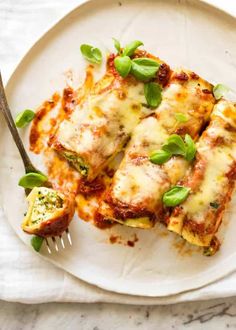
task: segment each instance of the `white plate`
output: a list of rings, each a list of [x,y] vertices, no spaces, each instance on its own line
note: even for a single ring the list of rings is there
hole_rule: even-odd
[[[61,90],[65,84],[65,73],[69,68],[73,71],[76,85],[84,76],[85,63],[81,56],[79,48],[81,43],[93,43],[105,52],[113,49],[111,38],[116,37],[123,43],[136,39],[142,40],[149,51],[162,58],[173,66],[183,66],[191,69],[212,82],[222,82],[236,89],[235,71],[236,63],[236,22],[234,18],[198,1],[162,1],[94,0],[82,5],[70,13],[37,42],[24,58],[12,76],[7,86],[8,101],[14,115],[25,108],[35,108],[56,90]],[[209,259],[194,251],[189,256],[186,246],[181,253],[174,245],[178,244],[178,238],[172,234],[165,235],[166,230],[158,227],[148,231],[137,230],[118,226],[106,231],[97,229],[90,224],[75,218],[70,228],[74,245],[59,254],[48,255],[44,248],[41,253],[46,259],[79,278],[105,289],[122,293],[147,296],[164,296],[178,293],[200,287],[224,276],[236,269],[236,247],[235,243],[236,221],[229,221],[224,238],[224,243],[219,253]],[[17,234],[28,246],[30,237],[21,231],[20,224],[26,207],[23,190],[16,185],[23,172],[22,162],[2,119],[0,123],[0,150],[1,156],[0,187],[2,202],[7,218]],[[139,240],[133,248],[118,244],[108,244],[110,233],[121,234],[124,241],[136,233]],[[232,220],[236,210],[236,204],[232,202],[227,217]],[[36,166],[43,169],[39,156],[31,155]],[[27,147],[28,143],[28,131],[21,130],[22,136]]]

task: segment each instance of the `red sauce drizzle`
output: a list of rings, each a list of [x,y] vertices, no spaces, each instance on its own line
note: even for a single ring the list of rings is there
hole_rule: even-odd
[[[44,133],[43,128],[41,128],[41,124],[42,122],[50,111],[55,108],[58,103],[60,99],[60,95],[57,93],[55,93],[50,100],[45,101],[36,113],[34,119],[32,123],[29,140],[30,142],[30,150],[38,155],[43,148],[43,143],[41,138]],[[55,126],[54,120],[52,123],[54,128]]]
[[[138,242],[139,239],[138,238],[136,234],[135,233],[132,240],[128,240],[127,242],[127,246],[132,247],[134,247],[136,242]]]

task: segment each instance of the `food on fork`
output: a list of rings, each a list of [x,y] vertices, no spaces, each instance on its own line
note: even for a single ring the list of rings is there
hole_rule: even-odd
[[[38,170],[31,161],[25,149],[22,141],[16,127],[22,128],[28,125],[35,117],[35,113],[31,110],[27,109],[18,114],[14,122],[6,97],[0,72],[0,109],[5,119],[13,139],[19,152],[23,162],[25,171],[26,174],[18,180],[18,185],[25,188],[25,194],[28,195],[28,199],[30,202],[30,207],[22,225],[23,229],[28,233],[37,235],[32,237],[31,242],[32,247],[38,252],[42,245],[44,238],[43,237],[60,234],[66,229],[68,239],[71,245],[71,238],[68,230],[68,226],[74,214],[74,202],[63,194],[51,189],[49,191],[47,187],[51,187],[51,183],[48,181],[48,177]],[[60,205],[58,212],[54,212],[54,218],[48,214],[53,214],[53,211],[59,208],[56,202],[60,201]],[[51,252],[50,248],[46,239],[49,254]],[[64,246],[63,238],[60,239],[63,246]],[[58,249],[56,242],[55,245],[57,251]],[[43,185],[45,187],[35,188]],[[55,237],[51,238],[55,242]]]
[[[60,236],[68,227],[73,217],[74,213],[74,200],[62,193],[53,189],[45,187],[34,187],[30,193],[27,197],[27,200],[29,204],[28,210],[22,224],[22,228],[26,233],[44,237],[56,236]]]

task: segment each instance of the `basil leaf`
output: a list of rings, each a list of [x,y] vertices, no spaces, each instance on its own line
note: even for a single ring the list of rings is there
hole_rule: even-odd
[[[113,38],[112,38],[114,42],[114,45],[118,53],[120,53],[121,49],[121,47],[120,43],[117,39]]]
[[[161,165],[162,164],[166,162],[171,158],[172,154],[170,152],[163,150],[159,150],[151,154],[151,155],[149,159],[152,163]]]
[[[82,44],[80,47],[81,52],[85,59],[87,59],[89,62],[97,64],[100,64],[102,60],[102,54],[100,50],[99,49],[87,44]]]
[[[151,108],[157,108],[161,102],[162,100],[162,93],[161,95],[162,90],[161,86],[158,84],[154,82],[149,82],[151,83],[146,83],[144,86],[144,92],[147,103]]]
[[[179,146],[174,143],[167,143],[169,144],[164,144],[162,148],[164,150],[172,154],[173,155],[180,155],[184,157],[186,153],[186,149],[182,150]]]
[[[196,146],[190,135],[186,134],[185,137],[186,150],[186,154],[185,157],[187,161],[190,161],[194,159],[196,152]]]
[[[44,240],[44,238],[39,236],[33,236],[31,240],[31,244],[35,251],[38,252],[40,251],[42,244]]]
[[[16,116],[15,123],[18,128],[20,128],[24,127],[29,123],[32,121],[35,116],[35,113],[31,110],[27,109],[23,111]]]
[[[182,149],[184,150],[185,149],[185,145],[183,140],[182,137],[176,134],[172,134],[172,136],[171,134],[167,141],[169,143],[173,143],[177,145]]]
[[[115,67],[119,74],[124,78],[128,75],[131,69],[131,59],[127,56],[117,56],[114,61]]]
[[[218,100],[227,94],[230,90],[230,88],[222,84],[218,84],[214,86],[213,91],[214,96],[216,100]]]
[[[129,57],[133,55],[135,51],[139,46],[143,45],[143,42],[136,40],[135,40],[124,47],[123,54],[125,56],[129,56]]]
[[[181,113],[175,113],[174,115],[176,120],[181,123],[187,122],[188,120],[188,118],[185,114]]]
[[[185,156],[186,152],[186,148],[185,144],[183,140],[179,135],[175,134],[174,134],[170,136],[167,141],[167,145],[166,143],[162,148],[162,149],[171,153],[175,155],[180,155]]]
[[[48,180],[47,176],[43,175],[45,174],[30,172],[32,173],[27,173],[27,174],[21,177],[18,183],[18,185],[23,187],[26,188],[32,189],[35,187],[41,186],[42,184]]]
[[[131,72],[134,76],[137,79],[146,82],[152,78],[154,78],[159,68],[159,64],[155,61],[151,59],[147,58],[136,58],[138,59],[133,59],[132,62]]]
[[[176,206],[180,204],[185,201],[189,194],[190,190],[191,189],[186,187],[180,186],[175,186],[173,187],[163,195],[163,202],[165,206],[172,207]]]

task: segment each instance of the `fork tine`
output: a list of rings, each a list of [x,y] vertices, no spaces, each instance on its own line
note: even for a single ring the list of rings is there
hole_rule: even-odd
[[[60,241],[63,249],[65,249],[65,246],[64,241],[61,235],[58,237],[60,237]]]
[[[58,252],[59,251],[58,246],[56,240],[54,236],[52,236],[52,240],[56,251]]]
[[[47,249],[49,254],[51,254],[52,253],[48,242],[47,238],[45,238],[46,242]]]
[[[53,246],[57,252],[59,252],[59,248],[58,246],[56,237],[52,236],[51,238],[53,243]],[[69,244],[72,246],[72,241],[71,236],[69,230],[70,229],[66,229],[66,233]],[[49,243],[49,241],[46,237],[45,239],[47,248],[49,254],[52,254],[52,249]],[[58,235],[60,236],[56,236],[60,238],[60,241],[63,249],[65,249],[65,243],[63,238],[62,235]]]
[[[68,227],[66,230],[67,237],[70,244],[72,247],[72,242],[71,238]]]

